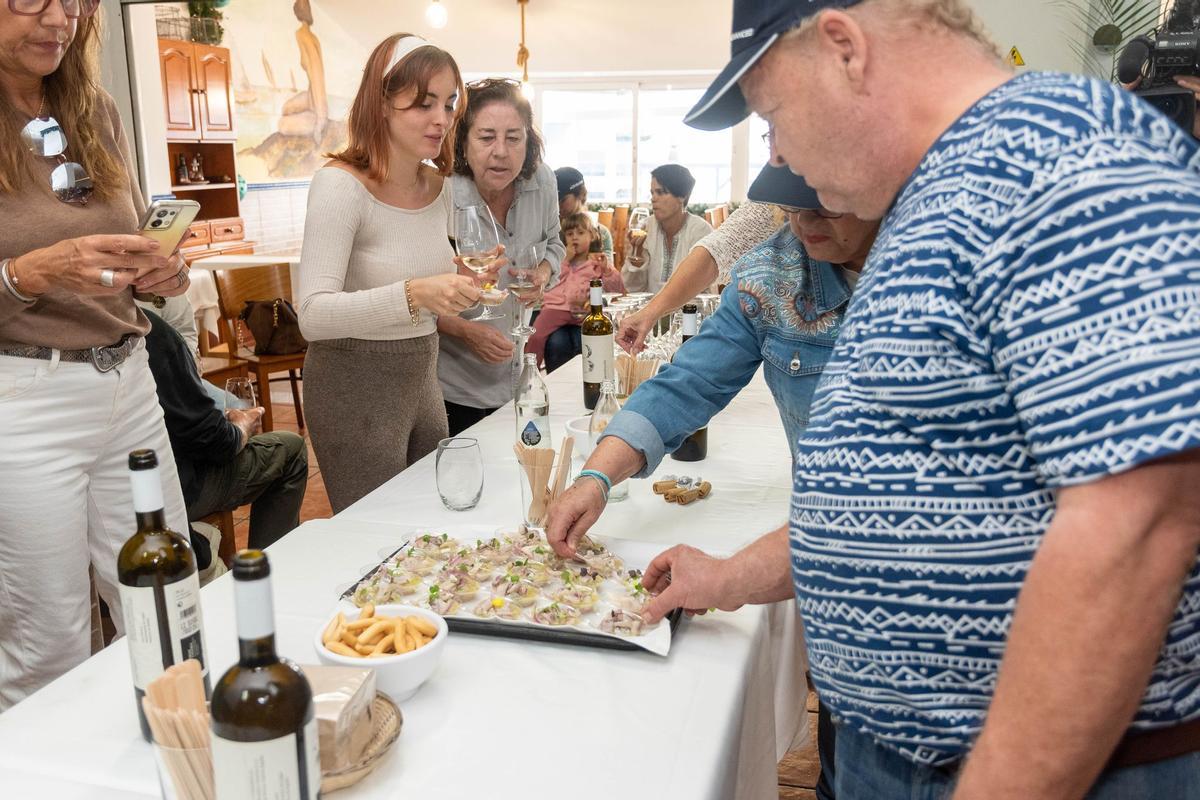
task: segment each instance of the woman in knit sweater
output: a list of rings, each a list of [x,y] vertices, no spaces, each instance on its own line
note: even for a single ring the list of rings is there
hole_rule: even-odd
[[[301,330],[311,344],[306,358],[304,397],[312,442],[334,513],[342,510],[430,452],[448,432],[437,375],[437,315],[455,314],[476,303],[479,292],[471,278],[457,274],[447,232],[452,205],[447,179],[453,161],[455,121],[462,112],[464,92],[459,69],[449,54],[415,35],[396,34],[383,41],[370,56],[350,116],[350,144],[314,176],[309,195],[299,284]]]

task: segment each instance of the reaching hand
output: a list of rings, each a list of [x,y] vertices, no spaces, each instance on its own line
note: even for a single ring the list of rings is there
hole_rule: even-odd
[[[645,349],[645,341],[656,320],[643,309],[624,317],[620,324],[616,336],[616,342],[624,349],[632,355],[636,355]]]
[[[701,613],[712,607],[733,612],[746,602],[738,589],[726,586],[725,576],[727,560],[715,558],[687,545],[678,545],[657,556],[648,567],[641,581],[646,590],[655,596],[646,607],[643,616],[649,624],[655,623],[676,608],[683,608],[694,613]]]
[[[597,520],[603,511],[605,505],[600,487],[594,480],[585,479],[572,486],[549,507],[546,529],[547,540],[559,557],[570,558],[574,556],[578,542]]]

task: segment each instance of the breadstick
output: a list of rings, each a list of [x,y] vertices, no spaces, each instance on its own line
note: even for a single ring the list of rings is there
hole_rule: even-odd
[[[340,641],[335,641],[325,646],[332,652],[345,656],[356,657],[354,658],[360,657],[360,654],[355,650]]]
[[[322,641],[325,645],[336,640],[339,636],[340,627],[344,622],[344,614],[340,611],[335,618],[330,621],[322,635]]]

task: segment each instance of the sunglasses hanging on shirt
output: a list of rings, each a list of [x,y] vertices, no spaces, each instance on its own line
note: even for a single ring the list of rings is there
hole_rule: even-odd
[[[50,174],[51,190],[60,201],[71,204],[85,205],[93,193],[93,181],[80,164],[67,160],[65,154],[68,144],[62,128],[53,117],[39,116],[31,120],[22,131],[22,139],[31,152],[40,157],[58,160],[58,164]],[[85,0],[80,0],[80,5],[86,5]],[[10,4],[21,0],[10,0]]]

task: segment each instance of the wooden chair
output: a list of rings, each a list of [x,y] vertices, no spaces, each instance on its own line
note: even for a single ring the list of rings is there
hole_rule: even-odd
[[[703,215],[705,220],[711,227],[716,228],[715,216],[714,209],[710,208],[705,210]]]
[[[235,539],[235,527],[232,510],[215,513],[203,518],[199,521],[211,524],[221,530],[221,536],[218,551],[214,556],[220,558],[227,566],[231,566],[233,558],[237,550]]]
[[[614,250],[614,264],[619,269],[624,265],[625,257],[625,238],[630,211],[629,205],[617,205],[613,210],[612,222],[610,229],[613,238]]]
[[[305,353],[282,355],[256,355],[252,349],[241,344],[237,336],[238,317],[247,300],[270,300],[282,298],[291,302],[292,296],[290,269],[286,263],[269,266],[214,271],[218,293],[221,319],[222,338],[229,352],[246,361],[256,377],[261,404],[264,409],[263,430],[268,432],[273,430],[272,404],[270,394],[270,375],[282,372],[288,373],[299,429],[305,428],[297,372],[304,367]]]
[[[197,359],[197,364],[201,377],[218,387],[224,389],[227,381],[232,378],[245,378],[249,376],[248,364],[246,360],[233,356],[203,355]]]

